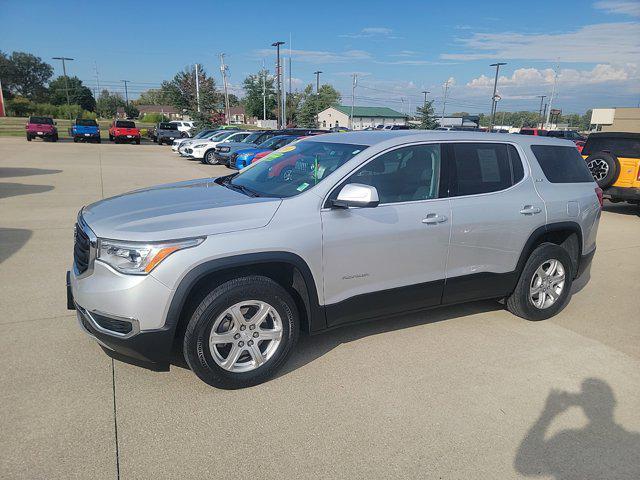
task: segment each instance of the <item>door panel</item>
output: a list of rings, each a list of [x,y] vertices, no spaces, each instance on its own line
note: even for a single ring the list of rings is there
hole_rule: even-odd
[[[439,304],[441,300],[450,231],[450,214],[449,199],[438,199],[441,177],[439,145],[406,147],[385,153],[362,167],[334,191],[335,195],[345,183],[362,183],[376,187],[382,204],[374,208],[324,209],[321,213],[323,232],[324,292],[328,326],[404,311],[413,310]]]
[[[524,245],[535,229],[545,224],[546,216],[544,203],[535,191],[531,178],[521,161],[514,146],[507,150],[507,145],[493,144],[468,144],[463,148],[452,148],[454,158],[451,191],[453,195],[468,192],[475,192],[469,195],[451,197],[452,230],[443,303],[450,303],[502,295],[507,293],[517,279],[513,273]]]

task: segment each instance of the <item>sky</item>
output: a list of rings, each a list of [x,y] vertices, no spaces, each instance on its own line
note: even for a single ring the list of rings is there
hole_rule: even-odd
[[[76,59],[68,63],[67,72],[80,78],[91,88],[96,88],[96,67],[101,88],[124,92],[123,79],[129,80],[130,98],[149,88],[157,87],[187,65],[198,63],[221,84],[219,54],[224,52],[233,94],[242,95],[241,82],[249,74],[259,71],[263,64],[273,72],[275,64],[274,41],[284,41],[283,52],[288,58],[291,48],[293,89],[302,90],[307,83],[315,83],[314,71],[321,70],[321,83],[330,83],[342,93],[344,105],[352,102],[352,73],[358,74],[355,104],[387,106],[403,112],[413,111],[424,99],[423,91],[428,91],[438,114],[443,109],[444,85],[448,81],[446,112],[489,112],[495,71],[489,64],[503,62],[498,83],[499,110],[538,110],[541,95],[551,96],[556,72],[558,89],[552,107],[580,114],[593,107],[640,106],[640,0],[469,1],[391,0],[343,1],[186,1],[119,2],[0,0],[0,51],[27,51],[54,65],[57,76],[62,73],[61,65],[50,57],[64,56]]]

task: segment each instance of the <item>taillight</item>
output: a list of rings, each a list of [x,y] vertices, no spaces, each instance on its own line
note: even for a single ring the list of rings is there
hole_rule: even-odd
[[[639,163],[638,171],[637,180],[640,181],[640,165]]]
[[[597,194],[599,204],[602,209],[603,205],[603,191],[600,187],[596,187],[595,190],[596,196]]]

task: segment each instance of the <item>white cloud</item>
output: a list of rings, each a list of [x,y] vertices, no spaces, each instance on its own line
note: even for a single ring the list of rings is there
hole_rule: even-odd
[[[640,63],[640,23],[626,22],[589,25],[572,32],[553,34],[492,33],[476,33],[469,37],[457,40],[468,51],[464,53],[442,53],[441,58],[446,60],[511,59],[595,63],[624,63],[629,62]]]
[[[362,50],[350,50],[342,52],[319,51],[309,50],[294,50],[291,51],[292,56],[295,60],[320,64],[323,63],[340,63],[349,61],[370,60],[372,57],[370,53]],[[276,53],[274,49],[261,49],[254,52],[260,57],[269,56],[275,56]],[[283,51],[280,53],[285,56],[289,54],[289,50]]]
[[[598,9],[604,10],[608,13],[620,14],[632,16],[636,17],[640,17],[640,2],[637,0],[603,0],[595,2],[594,7]]]
[[[402,50],[398,52],[399,53],[389,55],[392,57],[412,57],[418,54],[418,52],[410,50]]]
[[[558,84],[567,86],[588,85],[615,82],[623,82],[640,79],[637,65],[631,64],[616,66],[609,64],[599,64],[590,70],[581,70],[566,68],[559,71]],[[508,87],[546,87],[553,83],[555,74],[553,69],[520,68],[515,70],[511,76],[501,76],[498,82],[501,88]],[[493,89],[494,77],[482,75],[467,82],[467,87],[474,89]]]

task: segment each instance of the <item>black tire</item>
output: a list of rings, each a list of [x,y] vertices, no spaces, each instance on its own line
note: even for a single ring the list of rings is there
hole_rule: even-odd
[[[202,301],[193,314],[186,328],[183,343],[184,357],[191,370],[202,380],[211,386],[227,389],[243,388],[261,383],[272,377],[286,361],[298,339],[299,331],[299,318],[295,302],[284,288],[269,278],[255,275],[232,279],[213,289]],[[225,370],[213,359],[209,345],[209,337],[216,318],[231,306],[245,300],[261,300],[272,306],[278,313],[282,321],[282,338],[273,356],[262,365],[250,371],[238,373]]]
[[[52,142],[57,142],[58,140],[58,135],[56,134],[52,136],[51,139]]]
[[[591,172],[594,179],[600,188],[604,189],[610,187],[618,178],[620,171],[620,163],[616,156],[607,152],[598,152],[587,157],[585,161]]]
[[[27,134],[26,137],[27,141],[30,142],[32,141],[32,139],[31,135]]]
[[[100,144],[101,142],[101,138],[98,138],[96,141],[96,143]]]
[[[76,143],[78,142],[78,138],[77,137],[73,137],[73,142]]]
[[[218,161],[215,157],[215,152],[213,149],[211,150],[206,151],[203,157],[203,163],[205,163],[209,165],[217,165]]]
[[[113,142],[114,141],[114,137],[110,134],[109,135],[109,141]]]
[[[181,138],[184,138],[188,136],[189,135],[185,132],[181,132],[180,135]]]
[[[571,257],[563,247],[550,243],[542,243],[530,255],[522,271],[514,292],[507,298],[506,303],[507,308],[511,313],[527,320],[536,321],[547,319],[559,313],[568,303],[573,279],[573,270]],[[537,269],[547,261],[553,259],[558,260],[564,268],[564,286],[559,296],[553,304],[545,308],[539,308],[534,305],[530,297],[530,287]]]
[[[140,145],[141,141],[139,138],[135,140],[136,145]]]

